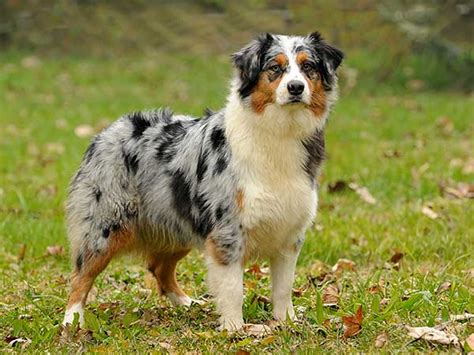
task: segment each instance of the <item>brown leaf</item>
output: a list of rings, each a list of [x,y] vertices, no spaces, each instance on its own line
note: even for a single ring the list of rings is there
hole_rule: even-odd
[[[26,251],[26,244],[21,244],[19,249],[18,256],[18,261],[23,261],[25,257]]]
[[[437,343],[447,345],[459,345],[459,341],[456,335],[446,333],[445,331],[439,330],[435,328],[429,327],[411,327],[406,325],[405,327],[408,331],[408,335],[416,339],[423,339],[433,343]]]
[[[162,348],[167,350],[171,350],[172,349],[172,345],[166,342],[159,342],[158,345]]]
[[[330,284],[323,290],[322,295],[323,305],[329,307],[336,306],[338,305],[339,297],[339,292],[338,287],[334,284]]]
[[[373,285],[368,288],[369,293],[373,294],[382,293],[382,289],[380,285]]]
[[[332,272],[339,274],[343,271],[347,270],[348,271],[355,271],[356,267],[356,263],[351,260],[347,259],[339,259],[336,264],[332,267]]]
[[[467,353],[468,352],[474,352],[474,333],[472,333],[466,338],[464,347]],[[467,344],[467,348],[466,350],[466,346]]]
[[[270,298],[262,295],[257,295],[256,300],[261,303],[266,304],[271,304],[271,302]]]
[[[388,342],[389,338],[387,333],[383,332],[378,335],[375,340],[375,347],[377,348],[381,348],[385,346]]]
[[[430,205],[425,205],[424,207],[423,205],[421,212],[428,217],[433,220],[438,218],[439,217],[438,213],[434,212]]]
[[[362,328],[363,314],[362,306],[359,306],[358,310],[354,316],[346,316],[342,317],[343,322],[344,326],[344,332],[343,336],[344,338],[348,338],[356,335],[361,332]]]
[[[259,279],[265,275],[268,275],[269,273],[269,269],[267,268],[262,268],[257,264],[256,263],[252,265],[247,269],[246,268],[245,272],[253,274]]]
[[[377,200],[373,197],[366,187],[362,187],[357,184],[353,182],[348,185],[350,189],[351,189],[357,193],[362,200],[370,204],[376,204]]]
[[[442,195],[449,198],[455,198],[459,199],[468,198],[474,198],[474,184],[460,182],[454,185],[448,185],[445,183],[440,183],[438,185]]]
[[[45,249],[47,249],[47,255],[55,256],[56,255],[62,255],[64,252],[64,248],[61,246],[55,245],[53,246],[49,246]]]
[[[399,252],[395,252],[392,256],[389,261],[392,263],[397,263],[404,257],[404,253],[397,251]]]
[[[328,184],[328,192],[331,193],[335,193],[344,191],[348,190],[349,186],[347,182],[343,180],[338,180],[334,182]]]
[[[437,294],[443,293],[451,288],[451,283],[447,281],[439,285],[435,292]]]
[[[250,355],[250,352],[242,349],[238,349],[236,352],[236,355]]]

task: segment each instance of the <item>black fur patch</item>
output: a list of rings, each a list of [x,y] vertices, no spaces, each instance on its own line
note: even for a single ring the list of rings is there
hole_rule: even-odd
[[[109,237],[110,233],[110,227],[105,227],[102,231],[102,237],[106,239]]]
[[[156,158],[161,161],[167,163],[171,162],[176,152],[176,147],[178,143],[182,140],[186,133],[186,129],[181,121],[177,121],[164,126],[159,136],[155,138],[155,141],[161,142],[156,149]]]
[[[272,44],[274,40],[273,36],[268,33],[260,36],[240,51],[234,54],[232,57],[234,64],[239,71],[240,77],[240,86],[238,90],[241,97],[245,98],[250,95],[257,83],[259,78],[259,75],[262,70],[265,59],[265,55]]]
[[[149,120],[144,117],[143,113],[139,112],[134,112],[128,116],[133,126],[133,129],[132,138],[138,138],[142,135],[144,131],[150,127],[151,123]]]
[[[90,161],[93,156],[95,152],[97,147],[97,143],[95,139],[94,141],[91,142],[91,143],[88,147],[84,154],[84,159],[87,163],[90,162]]]
[[[138,153],[132,154],[128,153],[124,150],[122,150],[124,161],[128,173],[132,172],[134,175],[137,172],[139,165]]]
[[[83,263],[83,254],[81,253],[79,253],[78,257],[77,255],[76,263],[76,267],[77,271],[80,271],[82,269]]]
[[[313,135],[308,139],[302,142],[307,152],[307,158],[305,163],[304,168],[309,177],[313,180],[315,179],[318,169],[322,162],[325,158],[325,146],[324,131],[318,130],[313,133]]]
[[[208,235],[211,231],[214,225],[211,218],[211,211],[209,210],[209,206],[208,202],[205,197],[201,194],[197,194],[194,198],[194,203],[198,210],[199,214],[198,218],[194,222],[194,228],[196,232],[200,235],[204,237]]]
[[[99,202],[101,198],[102,194],[102,192],[98,186],[95,186],[93,189],[94,197],[95,195],[96,202]]]
[[[321,74],[323,81],[323,85],[326,90],[330,90],[334,79],[335,73],[329,73],[328,64],[334,72],[337,69],[341,63],[344,57],[344,53],[340,50],[326,43],[319,32],[313,32],[308,37],[310,41],[312,48],[315,52],[316,56],[321,59],[318,63],[318,70]]]
[[[215,212],[215,215],[216,221],[220,221],[222,219],[223,215],[227,213],[228,212],[228,208],[224,207],[222,204],[218,206]]]
[[[207,151],[203,151],[199,156],[197,164],[196,173],[196,177],[198,182],[201,182],[208,168],[207,161],[208,155]]]
[[[184,173],[178,170],[173,173],[172,174],[170,187],[173,195],[173,201],[174,207],[178,215],[185,219],[193,224],[193,217],[191,211],[191,187],[188,181],[187,181]]]
[[[220,174],[227,168],[228,164],[228,163],[227,159],[223,156],[222,156],[218,158],[214,169],[214,175],[216,175]]]
[[[226,141],[224,130],[221,128],[217,127],[212,131],[211,136],[211,141],[212,147],[214,150],[218,150],[222,148],[225,145]]]

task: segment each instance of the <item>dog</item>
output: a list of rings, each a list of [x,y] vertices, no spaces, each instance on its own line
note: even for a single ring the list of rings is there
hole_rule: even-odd
[[[161,294],[166,295],[174,305],[189,305],[194,301],[184,293],[177,282],[175,272],[177,263],[195,247],[203,250],[208,270],[207,282],[220,316],[220,329],[235,331],[245,328],[242,311],[244,263],[249,260],[268,259],[271,267],[273,315],[276,320],[296,319],[291,297],[297,259],[305,237],[305,231],[315,218],[317,206],[317,174],[324,157],[324,127],[337,96],[337,70],[344,56],[342,51],[327,43],[317,31],[306,36],[262,34],[232,56],[235,73],[225,107],[217,112],[209,111],[201,118],[175,114],[167,109],[132,113],[120,118],[95,137],[86,151],[80,167],[71,182],[66,208],[73,267],[70,293],[63,324],[72,324],[77,312],[80,325],[84,324],[83,310],[89,290],[98,274],[104,270],[111,259],[120,254],[135,252],[146,258],[148,269],[156,278]]]

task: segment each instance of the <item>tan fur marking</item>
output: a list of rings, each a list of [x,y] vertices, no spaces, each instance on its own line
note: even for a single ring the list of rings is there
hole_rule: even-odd
[[[227,263],[224,256],[218,249],[213,239],[209,236],[206,240],[205,244],[205,248],[207,252],[218,264],[223,265],[227,265]]]
[[[190,249],[189,249],[169,254],[161,254],[150,256],[149,261],[149,270],[152,272],[156,279],[158,284],[158,288],[161,294],[169,293],[173,293],[178,296],[187,296],[185,294],[178,284],[176,277],[176,267],[178,262],[190,252]]]
[[[238,189],[237,191],[236,200],[237,207],[239,211],[242,211],[244,206],[244,193],[242,189]]]
[[[318,74],[315,80],[316,82],[308,80],[308,82],[311,82],[310,86],[311,94],[311,103],[309,107],[312,111],[317,117],[321,117],[325,113],[327,104],[326,101],[326,93],[323,87],[321,79]]]
[[[284,53],[280,53],[275,57],[275,61],[282,67],[285,67],[288,63],[288,59]]]
[[[113,257],[122,251],[131,248],[135,240],[135,234],[128,229],[125,229],[114,233],[109,236],[109,242],[107,250],[100,254],[93,254],[89,250],[84,256],[84,262],[81,270],[73,272],[71,279],[71,288],[67,308],[70,308],[73,304],[80,303],[84,306],[89,292],[95,279],[105,268]]]
[[[302,51],[297,53],[296,60],[297,64],[300,65],[309,58],[308,54],[306,52]]]
[[[251,96],[251,104],[255,112],[261,114],[264,110],[266,105],[275,102],[275,93],[282,78],[281,74],[276,80],[272,81],[269,80],[270,73],[268,71],[260,73],[259,80]],[[275,57],[275,61],[282,67],[284,67],[288,64],[288,59],[285,54],[281,53]]]

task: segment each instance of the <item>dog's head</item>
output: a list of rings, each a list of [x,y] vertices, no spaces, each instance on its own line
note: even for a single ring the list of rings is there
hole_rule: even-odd
[[[325,116],[334,100],[337,87],[336,70],[339,66],[343,58],[343,53],[338,49],[326,43],[318,32],[314,32],[305,37],[266,34],[260,36],[232,56],[233,62],[238,71],[237,90],[241,100],[259,114],[264,112],[269,105],[292,109],[304,109],[308,110],[318,117]]]

